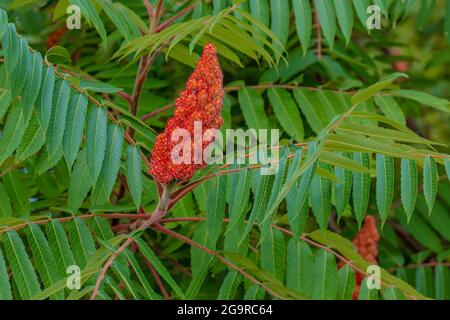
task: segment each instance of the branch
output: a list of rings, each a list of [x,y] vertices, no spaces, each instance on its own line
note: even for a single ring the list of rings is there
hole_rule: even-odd
[[[306,90],[315,91],[323,90],[323,87],[302,86],[295,84],[258,84],[260,85],[240,86],[232,86],[224,87],[224,92],[227,93],[237,91],[243,88],[262,89],[279,88],[289,90],[302,89]],[[145,121],[161,113],[171,109],[171,108],[175,107],[175,103],[172,103],[157,109],[146,114],[141,117],[141,120]],[[351,95],[355,93],[355,91],[350,91],[332,90],[328,89],[327,91],[333,92],[339,94],[347,94]]]
[[[193,10],[194,10],[197,5],[195,3],[191,5],[182,10],[166,20],[166,21],[160,24],[161,25],[156,28],[156,33],[160,32],[166,28],[171,24],[177,19],[188,13]]]
[[[149,214],[145,213],[146,214],[135,214],[115,213],[110,214],[87,214],[78,216],[74,216],[59,218],[51,218],[32,221],[28,221],[21,224],[15,225],[11,227],[6,227],[0,228],[0,235],[5,232],[10,231],[16,231],[22,229],[31,224],[35,224],[42,225],[49,223],[53,221],[63,222],[67,222],[72,220],[76,218],[84,219],[88,219],[96,217],[99,217],[107,219],[128,219],[132,220],[147,219],[149,218]]]
[[[128,246],[134,242],[134,238],[130,237],[120,246],[116,252],[114,252],[105,264],[101,270],[101,271],[98,277],[92,294],[90,300],[95,300],[95,299],[98,294],[101,283],[103,280],[109,268],[115,260]]]
[[[149,25],[151,25],[152,20],[154,16],[154,11],[152,6],[149,2],[148,0],[143,0],[143,2],[147,10],[149,21]]]
[[[145,121],[153,117],[158,114],[171,109],[171,108],[175,107],[175,103],[171,103],[171,104],[165,106],[153,111],[142,116],[141,119],[143,121]]]
[[[388,269],[389,272],[392,272],[397,271],[397,270],[406,268],[407,269],[414,269],[424,267],[437,267],[439,266],[450,267],[450,262],[438,262],[432,261],[434,262],[429,262],[413,264],[409,264],[404,266],[399,266],[391,268]]]
[[[322,35],[320,27],[320,23],[318,17],[317,9],[315,9],[314,12],[314,16],[316,29],[317,35],[317,50],[317,56],[319,60],[322,60]]]
[[[275,297],[282,299],[283,298],[273,291],[263,283],[259,281],[239,267],[234,264],[222,256],[218,253],[214,251],[209,249],[187,237],[164,227],[158,224],[153,226],[153,229],[186,243],[199,249],[215,257],[227,266],[235,270],[252,282],[260,286],[270,294]]]
[[[169,187],[165,186],[163,190],[163,194],[160,199],[156,209],[147,220],[138,220],[139,224],[138,230],[145,230],[151,226],[163,217],[167,212],[167,208],[169,199],[170,189]],[[101,284],[108,270],[117,257],[130,245],[134,242],[134,238],[130,237],[113,253],[102,268],[97,279],[93,292],[91,296],[90,300],[94,300],[98,294]]]
[[[171,196],[171,200],[169,204],[169,209],[172,208],[175,203],[188,193],[194,189],[202,183],[217,176],[225,175],[242,171],[247,169],[250,170],[258,169],[263,166],[260,164],[249,165],[249,166],[215,172],[204,176],[196,180],[185,185],[181,188],[174,192]],[[304,151],[307,151],[309,143],[297,143],[292,145],[299,147],[302,147]],[[220,165],[219,169],[225,169],[229,167],[229,164],[225,164],[221,166]],[[291,153],[286,157],[291,158],[295,157],[295,153]],[[279,148],[281,146],[274,146],[270,148],[273,150]],[[248,157],[252,155],[252,153],[249,153],[244,156]],[[275,161],[271,163],[273,166],[276,162]],[[279,158],[277,162],[281,161]]]
[[[144,254],[143,255],[140,249],[139,250],[140,254],[147,266],[150,270],[155,280],[159,287],[161,292],[166,300],[167,300],[171,299],[170,295],[164,285],[159,275],[151,263]]]
[[[145,56],[140,59],[137,73],[131,98],[129,101],[129,110],[132,115],[136,116],[138,112],[138,108],[142,92],[143,87],[148,76],[148,72],[150,68],[154,62],[156,58],[164,46],[164,44],[160,47],[149,56]],[[155,33],[155,31],[159,24],[160,19],[163,9],[163,0],[158,0],[158,2],[155,11],[152,7],[148,0],[144,0],[144,4],[146,7],[148,12],[150,23],[149,30],[149,34]],[[128,132],[131,137],[135,136],[133,127],[129,127]]]
[[[118,93],[117,91],[117,95],[118,95],[123,98],[129,103],[131,103],[132,99],[130,95],[127,93],[123,91],[119,91]]]
[[[295,84],[275,84],[269,83],[267,84],[263,84],[247,86],[229,86],[224,88],[225,93],[226,92],[230,92],[239,90],[245,87],[247,87],[255,89],[261,89],[280,88],[290,90],[299,89],[303,89],[312,91],[316,91],[323,90],[323,87],[320,86],[316,87],[307,86],[303,86]],[[332,90],[328,89],[328,91],[340,94],[353,94],[357,92],[351,90],[347,91],[337,90]]]
[[[142,57],[140,61],[134,86],[133,93],[131,97],[130,109],[130,113],[135,116],[136,116],[138,112],[138,108],[142,92],[143,87],[148,77],[148,72],[150,68],[163,48],[166,46],[164,44],[158,48],[151,56]],[[132,137],[134,134],[134,130],[130,127],[129,133]]]
[[[321,244],[309,238],[307,234],[304,234],[299,238],[312,246],[325,250],[336,257],[339,260],[347,264],[356,271],[361,274],[365,277],[369,275],[365,270],[363,270],[354,264],[353,261],[348,259],[344,256],[337,252],[331,248]],[[159,224],[169,223],[189,221],[194,221],[198,222],[207,220],[205,217],[188,217],[184,218],[175,218],[161,219],[156,227],[161,225]],[[287,235],[293,237],[294,235],[291,231],[275,224],[271,224],[270,226],[277,229]],[[385,287],[390,287],[391,285],[385,282],[381,278],[380,283]],[[230,219],[226,218],[222,220],[225,222],[230,222]],[[405,293],[403,293],[407,296],[411,298],[415,298]],[[219,254],[215,252],[216,256]],[[159,229],[153,228],[157,230]],[[245,222],[248,223],[248,221]]]
[[[416,252],[420,252],[424,249],[422,245],[418,242],[405,230],[398,224],[393,221],[389,220],[388,223],[394,230],[401,239],[412,249]]]
[[[167,260],[175,266],[175,268],[189,277],[192,277],[192,273],[188,268],[181,264],[175,259],[169,255],[165,254],[163,250],[162,250],[157,247],[154,247],[152,248],[159,257],[163,259]]]

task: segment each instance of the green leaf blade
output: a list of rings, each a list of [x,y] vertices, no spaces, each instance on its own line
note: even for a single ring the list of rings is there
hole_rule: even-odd
[[[370,190],[370,173],[357,173],[353,172],[353,205],[356,217],[359,224],[361,226],[363,220],[367,210],[369,202]],[[358,153],[353,153],[353,159],[365,167],[370,168],[370,156],[366,153]]]
[[[130,192],[137,209],[141,204],[142,192],[143,188],[142,183],[142,168],[141,153],[139,147],[135,146],[129,145],[126,152],[126,165],[127,179]]]
[[[56,79],[53,95],[52,107],[51,116],[47,133],[47,148],[50,158],[55,157],[59,149],[63,143],[63,137],[66,126],[67,113],[69,105],[70,95],[70,91],[71,91],[69,82],[66,80],[58,79],[57,81]]]
[[[336,22],[336,17],[334,8],[332,2],[328,0],[314,0],[315,7],[318,15],[321,28],[326,40],[332,49],[335,40],[335,36],[337,31]]]
[[[63,227],[60,222],[56,221],[50,221],[46,226],[46,232],[49,244],[56,261],[57,266],[59,271],[60,277],[63,278],[67,275],[67,271],[68,267],[74,265],[75,261],[72,251],[70,247],[69,241]]]
[[[287,273],[286,278],[287,287],[301,293],[308,298],[312,291],[313,281],[311,274],[313,274],[314,266],[313,261],[313,255],[309,246],[303,241],[299,241],[295,238],[293,238],[288,242],[287,253]]]
[[[388,216],[393,199],[394,191],[394,159],[380,154],[376,154],[376,171],[377,175],[376,188],[376,200],[379,211],[381,218],[382,224],[383,226]]]
[[[86,133],[86,157],[89,173],[91,176],[92,186],[95,186],[99,175],[102,168],[105,155],[107,140],[107,115],[105,109],[102,107],[95,107],[89,112]]]
[[[102,204],[108,201],[114,186],[120,168],[122,151],[123,146],[124,132],[121,127],[112,123],[108,123],[107,134],[107,141],[105,157],[103,165],[98,182],[94,190],[94,202],[98,204]]]
[[[417,166],[415,161],[413,160],[402,159],[401,164],[401,198],[402,204],[406,214],[408,222],[410,220],[413,213],[416,202],[417,197],[418,185],[418,179]]]
[[[5,248],[7,258],[11,267],[12,273],[17,286],[21,298],[25,300],[31,299],[34,295],[38,294],[41,290],[35,271],[26,251],[24,245],[16,231],[9,231],[4,234],[3,241]]]
[[[300,40],[303,51],[304,56],[308,52],[311,37],[312,25],[312,12],[310,2],[309,0],[297,0],[292,2],[295,16],[296,28],[297,34]]]
[[[271,88],[268,92],[269,101],[274,109],[275,114],[278,120],[282,126],[290,136],[295,137],[296,141],[304,141],[304,132],[303,123],[299,112],[296,104],[289,92],[285,90],[281,89]]]
[[[249,128],[258,129],[264,129],[268,127],[268,121],[267,116],[265,112],[264,106],[264,102],[261,96],[253,89],[245,87],[238,91],[238,95],[239,103],[241,107],[245,120]]]
[[[334,257],[329,253],[326,250],[320,249],[316,255],[314,263],[314,277],[313,286],[312,299],[327,300],[332,300],[336,298],[337,290],[337,276],[336,263]]]
[[[41,89],[38,96],[36,100],[36,106],[37,115],[44,133],[46,134],[49,126],[52,113],[52,102],[56,79],[55,74],[53,67],[49,66],[44,68],[42,72],[42,76]]]
[[[347,45],[350,43],[353,26],[354,19],[353,14],[353,9],[350,0],[334,0],[334,5],[336,12],[337,20],[340,28],[344,36]]]
[[[424,194],[427,205],[429,210],[429,214],[431,215],[437,193],[437,169],[436,160],[428,155],[424,160],[423,177],[423,182]]]
[[[12,300],[12,296],[11,287],[9,280],[9,275],[8,275],[6,266],[2,251],[0,248],[0,300]]]
[[[82,140],[84,125],[86,117],[88,103],[87,99],[85,95],[81,93],[74,93],[71,98],[68,109],[66,124],[67,124],[64,132],[63,143],[64,157],[66,161],[69,171],[71,170],[74,163],[80,147]]]
[[[49,287],[57,283],[60,278],[57,267],[55,259],[45,236],[38,225],[30,224],[25,230],[28,239],[36,266],[45,287]],[[64,296],[61,292],[50,297],[52,299],[57,300],[61,300]]]

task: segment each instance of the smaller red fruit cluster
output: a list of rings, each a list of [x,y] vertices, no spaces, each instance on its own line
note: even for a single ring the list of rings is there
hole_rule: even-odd
[[[199,163],[173,163],[171,156],[171,150],[180,141],[172,141],[172,133],[178,129],[185,129],[190,133],[191,139],[191,155],[190,159],[194,159],[194,152],[196,151],[194,138],[194,122],[201,122],[203,132],[209,129],[219,129],[222,125],[221,111],[223,106],[223,99],[224,95],[223,86],[223,74],[220,67],[215,48],[211,43],[204,47],[202,55],[195,70],[188,80],[186,88],[180,95],[176,102],[176,108],[174,113],[174,117],[167,122],[164,132],[158,135],[150,159],[150,174],[158,181],[163,184],[169,184],[175,181],[186,182],[194,175],[195,171],[206,166],[204,159]],[[204,149],[210,144],[213,139],[205,140],[202,139],[202,149]]]
[[[372,216],[366,216],[363,227],[361,229],[354,239],[353,242],[357,249],[359,254],[367,261],[375,264],[377,263],[378,249],[378,242],[380,238],[377,228],[375,218]]]
[[[354,239],[353,242],[359,254],[368,262],[373,264],[377,264],[378,248],[378,242],[380,238],[377,228],[375,218],[372,216],[366,216],[364,222],[363,226]],[[364,279],[365,275],[357,271],[355,277],[356,283],[355,288],[352,296],[353,300],[357,300],[359,295],[361,284]],[[339,268],[343,267],[344,263],[341,261],[339,264]]]
[[[364,221],[364,225],[354,239],[353,242],[356,247],[359,254],[367,261],[373,264],[377,264],[378,248],[378,242],[380,238],[377,228],[375,219],[375,217],[367,215]],[[358,299],[361,284],[364,279],[364,275],[356,271],[356,285],[355,290],[353,294],[353,299],[356,300]]]
[[[59,43],[61,39],[68,30],[64,25],[63,27],[55,31],[48,36],[46,44],[47,46],[47,48],[51,48],[59,44]]]

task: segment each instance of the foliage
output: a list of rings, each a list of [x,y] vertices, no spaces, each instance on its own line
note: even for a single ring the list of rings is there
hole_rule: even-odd
[[[1,40],[0,97],[0,299],[238,299],[352,299],[357,273],[368,277],[366,262],[351,242],[367,215],[375,216],[380,233],[378,262],[381,268],[381,290],[368,290],[363,279],[358,299],[450,299],[450,195],[449,121],[450,5],[444,1],[373,1],[383,12],[382,30],[366,30],[368,0],[334,0],[162,1],[62,0],[56,1],[0,0],[0,36]],[[281,129],[282,135],[277,174],[263,176],[255,165],[212,165],[197,172],[190,182],[163,186],[149,174],[149,159],[156,136],[173,113],[174,101],[197,62],[202,47],[209,42],[216,46],[224,76],[224,128]],[[82,30],[66,30],[66,8],[71,4],[81,7]],[[72,264],[81,267],[81,288],[73,291],[67,287]]]

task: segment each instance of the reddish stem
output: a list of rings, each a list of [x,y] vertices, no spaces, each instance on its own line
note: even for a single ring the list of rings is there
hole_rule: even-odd
[[[123,98],[129,103],[131,103],[132,99],[130,95],[127,93],[123,91],[119,91],[118,93],[117,91],[117,95],[118,95]]]
[[[366,271],[356,266],[353,262],[331,248],[308,238],[307,234],[305,234],[300,237],[300,239],[315,247],[325,250],[336,257],[339,260],[347,264],[356,271],[366,276],[368,275]],[[202,217],[187,217],[183,218],[173,218],[161,219],[158,224],[153,227],[156,230],[162,231],[158,228],[164,228],[159,225],[162,223],[168,223],[190,221],[206,221],[206,218]],[[275,224],[271,224],[271,227],[279,230],[285,234],[291,236],[295,235],[289,230]],[[218,253],[210,250],[209,251],[202,250],[208,253],[213,254],[217,257]],[[187,238],[191,242],[185,242],[198,247],[198,244],[194,245],[192,239]],[[382,281],[380,282],[386,287],[390,286]],[[229,222],[229,219],[226,218],[222,220],[225,222]],[[180,236],[186,238],[185,236],[179,235]],[[185,241],[180,238],[179,240]],[[175,232],[171,231],[171,232],[176,234]],[[220,259],[222,262],[224,260]]]
[[[15,230],[19,230],[31,224],[36,224],[40,225],[48,223],[52,221],[66,222],[75,219],[75,218],[86,219],[98,217],[109,219],[130,219],[132,220],[147,219],[150,217],[148,213],[142,214],[126,214],[119,213],[115,214],[89,214],[77,216],[73,216],[60,218],[52,218],[33,221],[27,221],[27,222],[10,227],[7,227],[0,229],[0,234],[9,231]]]
[[[174,15],[159,25],[156,29],[156,33],[157,33],[165,29],[177,19],[195,9],[196,5],[197,4],[192,4]]]
[[[154,268],[152,264],[142,252],[139,249],[139,251],[145,262],[147,266],[150,270],[161,292],[166,300],[167,300],[171,299],[170,295],[164,285],[159,275],[155,269]]]
[[[153,111],[142,116],[141,119],[143,121],[145,121],[153,117],[158,114],[171,109],[174,107],[175,107],[175,103],[171,103],[171,104],[165,106]]]
[[[320,27],[320,24],[317,11],[315,8],[314,13],[315,23],[317,34],[317,56],[319,60],[322,60],[322,35]]]
[[[214,251],[209,249],[185,236],[164,227],[158,224],[153,226],[154,229],[174,238],[184,242],[201,250],[215,257],[227,266],[235,270],[252,282],[260,286],[267,291],[267,292],[275,297],[283,298],[273,291],[263,283],[259,281],[239,267],[220,255],[220,254]]]
[[[145,230],[154,224],[166,214],[169,199],[170,189],[165,185],[163,194],[160,199],[156,209],[148,219],[141,221],[140,219],[138,230]],[[90,299],[94,300],[98,294],[101,284],[107,272],[112,264],[115,260],[128,246],[134,242],[134,238],[130,237],[113,253],[102,268],[97,279],[93,292]]]
[[[154,13],[152,5],[150,4],[148,0],[143,0],[143,2],[147,10],[148,15],[149,19],[149,23],[151,24],[151,22],[154,16]]]
[[[265,89],[276,88],[280,88],[289,90],[302,89],[313,91],[318,91],[323,89],[320,87],[315,87],[301,86],[294,84],[261,84],[257,85],[245,86],[245,87],[260,90]],[[175,103],[172,103],[157,109],[146,114],[141,117],[141,120],[145,121],[159,114],[171,109],[171,108],[175,107]],[[224,92],[228,93],[230,92],[237,91],[243,88],[244,86],[229,86],[224,88]],[[329,90],[328,91],[341,94],[354,94],[354,91]]]

